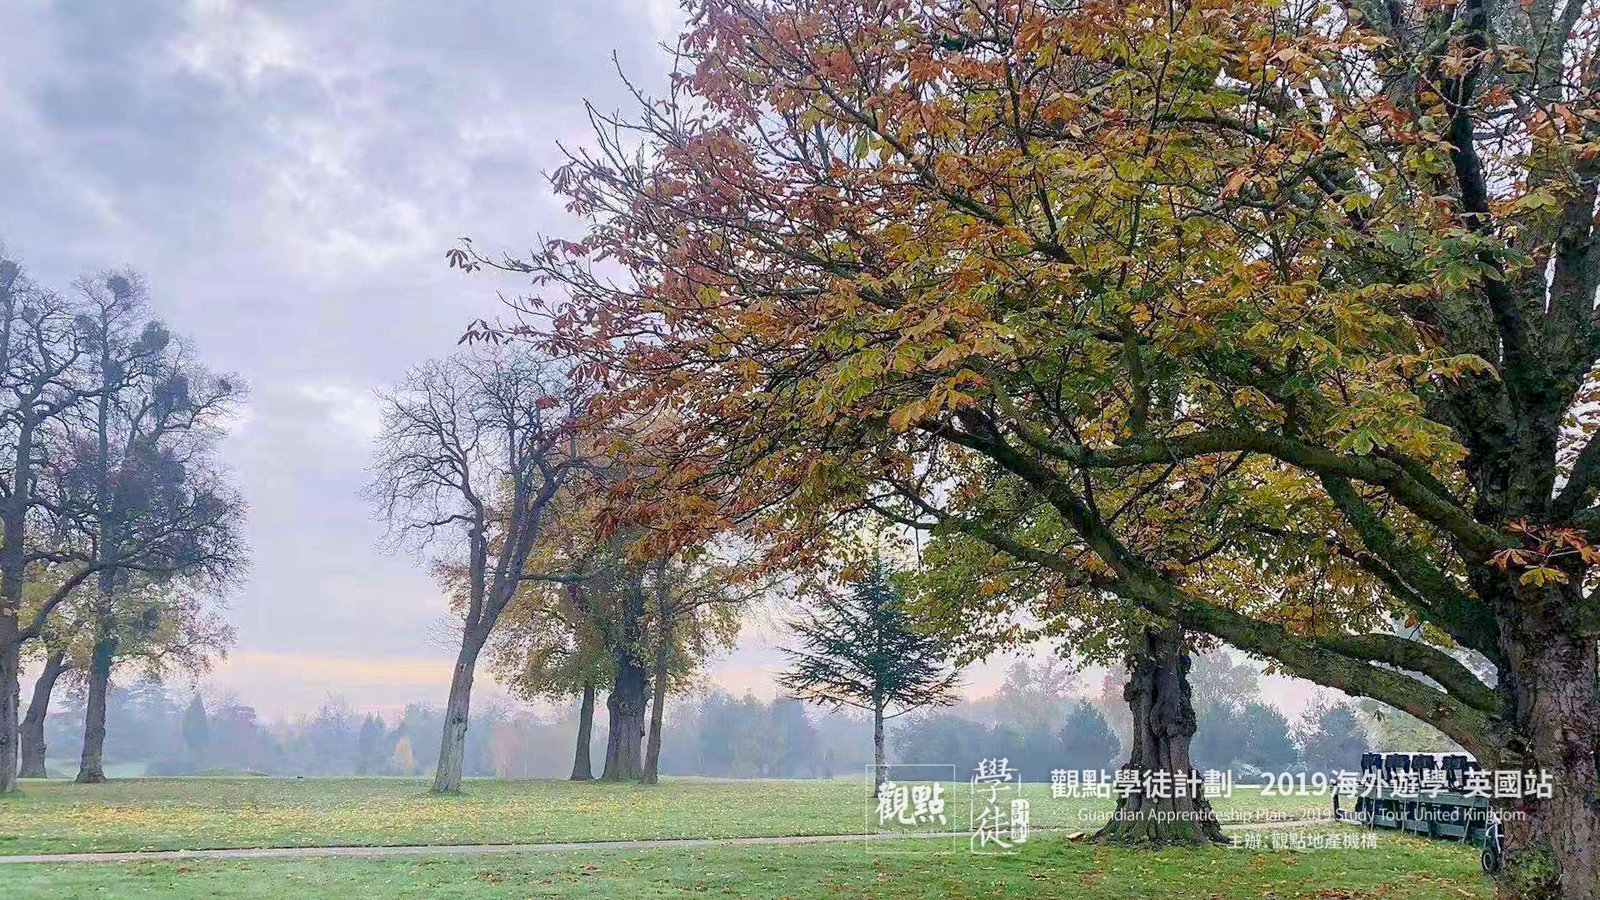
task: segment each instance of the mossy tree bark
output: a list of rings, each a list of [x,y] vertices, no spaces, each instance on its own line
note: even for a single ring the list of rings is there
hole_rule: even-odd
[[[644,773],[643,743],[649,692],[646,668],[630,657],[619,665],[615,682],[607,701],[609,727],[602,781],[641,781]]]
[[[452,674],[451,686],[448,694],[440,750],[433,788],[433,793],[457,793],[461,790],[464,768],[466,735],[469,727],[471,693],[474,681],[477,660],[488,637],[488,624],[481,624],[475,628],[470,626],[464,629],[463,641]]]
[[[665,705],[668,685],[672,635],[672,617],[667,609],[659,609],[657,642],[655,650],[653,672],[653,685],[643,778],[646,783],[653,784],[658,782]]]
[[[18,727],[18,713],[20,705],[19,689],[21,669],[20,642],[14,642],[4,631],[15,631],[14,618],[0,615],[0,793],[7,793],[16,790]]]
[[[1567,586],[1550,586],[1503,598],[1500,638],[1508,672],[1499,680],[1510,716],[1501,728],[1499,760],[1493,762],[1494,768],[1546,773],[1550,782],[1550,797],[1526,796],[1505,803],[1501,810],[1506,852],[1498,889],[1507,898],[1600,898],[1600,752],[1600,681],[1597,676],[1597,645],[1575,620],[1582,609],[1580,590]]]
[[[75,779],[78,784],[95,784],[107,781],[103,769],[103,755],[106,732],[106,718],[111,669],[116,653],[117,642],[113,636],[103,632],[96,641],[90,662],[85,710],[84,737],[80,761],[80,769]]]
[[[643,781],[645,770],[644,741],[651,680],[644,654],[648,602],[641,574],[634,572],[624,590],[624,601],[618,609],[606,642],[615,666],[607,705],[609,729],[602,781]]]
[[[1163,792],[1170,796],[1149,796],[1141,791],[1120,798],[1113,816],[1094,837],[1098,840],[1126,843],[1229,843],[1206,800],[1188,787],[1194,770],[1190,758],[1190,744],[1197,727],[1187,676],[1190,664],[1182,630],[1175,626],[1145,629],[1139,649],[1130,659],[1130,678],[1123,691],[1132,713],[1133,722],[1129,762],[1122,769],[1139,773],[1142,782],[1150,772],[1167,772],[1169,785],[1185,785],[1182,797],[1177,789]]]

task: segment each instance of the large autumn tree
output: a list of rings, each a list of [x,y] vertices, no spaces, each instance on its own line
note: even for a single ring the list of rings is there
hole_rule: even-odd
[[[1116,609],[1220,639],[1321,684],[1390,704],[1431,723],[1493,767],[1548,770],[1554,795],[1508,802],[1506,896],[1577,898],[1600,895],[1599,718],[1591,529],[1600,519],[1600,441],[1585,411],[1600,344],[1597,316],[1595,40],[1585,2],[1175,0],[697,0],[669,92],[620,118],[594,112],[595,138],[554,179],[591,228],[576,241],[548,241],[526,259],[488,259],[465,247],[452,260],[468,268],[490,262],[533,275],[534,292],[519,303],[525,334],[587,359],[611,389],[606,416],[671,407],[678,426],[642,446],[654,477],[625,485],[635,515],[667,541],[696,541],[736,520],[767,537],[775,563],[814,561],[833,515],[865,507],[933,531],[999,582],[973,602],[989,614],[1010,598],[1057,619]],[[1498,675],[1492,688],[1452,655],[1458,649],[1486,657]],[[1045,577],[1032,592],[1011,590],[1019,569]],[[1416,622],[1421,641],[1393,634],[1393,617]]]

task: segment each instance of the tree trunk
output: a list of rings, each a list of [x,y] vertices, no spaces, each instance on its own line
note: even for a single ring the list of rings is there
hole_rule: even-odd
[[[650,715],[646,756],[643,781],[650,784],[658,783],[664,709],[667,692],[668,665],[670,658],[671,620],[668,615],[662,613],[654,662],[652,703]]]
[[[65,661],[65,651],[59,650],[50,654],[36,683],[20,732],[21,748],[21,764],[19,777],[34,778],[46,778],[46,746],[44,738],[44,726],[53,689],[60,675],[69,668]]]
[[[116,596],[119,580],[117,568],[107,567],[97,575],[96,641],[91,656],[85,715],[85,729],[79,772],[74,781],[84,784],[104,782],[103,755],[110,674],[116,651]],[[115,556],[119,540],[111,517],[115,505],[111,494],[110,415],[112,400],[111,342],[103,339],[100,343],[99,375],[103,391],[96,401],[98,453],[94,473],[97,481],[96,500],[98,539],[96,548],[97,562],[104,563]]]
[[[97,639],[93,650],[88,676],[88,688],[85,710],[85,730],[79,771],[74,781],[81,784],[101,783],[106,780],[103,770],[103,752],[106,729],[107,702],[111,671],[116,649],[115,638],[103,633]]]
[[[12,639],[16,626],[15,617],[0,615],[0,793],[14,792],[17,786],[18,750],[18,716],[20,704],[20,642]]]
[[[645,729],[645,715],[649,689],[647,671],[631,654],[624,653],[619,660],[615,680],[607,702],[609,731],[602,779],[608,781],[641,780],[643,773],[642,741]]]
[[[647,604],[642,582],[636,579],[627,593],[625,602],[616,617],[613,634],[607,641],[615,666],[611,689],[607,702],[609,729],[602,779],[608,781],[641,781],[644,768],[642,745],[646,723],[646,708],[650,690],[649,674],[639,652],[645,644],[644,624]]]
[[[577,781],[592,780],[591,745],[596,696],[596,690],[593,682],[585,682],[583,689],[579,715],[574,762],[570,780]]]
[[[0,518],[3,522],[3,533],[0,537],[0,794],[14,792],[17,788],[22,626],[20,620],[25,579],[28,490],[31,476],[33,426],[30,418],[24,416],[16,437],[11,474],[12,492],[0,502]],[[12,296],[8,291],[5,296],[7,330],[10,325]]]
[[[881,704],[875,704],[873,712],[874,772],[874,785],[873,796],[877,799],[883,785],[887,779],[887,772],[885,752],[884,709]]]
[[[462,643],[454,669],[446,707],[436,774],[432,792],[438,794],[459,793],[462,783],[466,736],[469,722],[470,696],[473,684],[477,659],[487,636],[487,629],[464,628]]]
[[[1190,743],[1196,730],[1196,718],[1190,697],[1188,674],[1190,663],[1181,628],[1171,626],[1161,629],[1145,629],[1141,650],[1130,660],[1130,678],[1123,692],[1132,712],[1133,724],[1130,761],[1122,768],[1140,773],[1163,771],[1170,774],[1169,785],[1182,785],[1185,795],[1200,793],[1193,789]],[[1190,843],[1210,841],[1228,843],[1208,803],[1202,796],[1175,796],[1179,791],[1168,789],[1165,797],[1151,797],[1137,791],[1119,799],[1114,815],[1097,833],[1095,839],[1125,843]]]
[[[1512,677],[1501,681],[1516,725],[1495,768],[1548,772],[1551,785],[1550,798],[1526,797],[1500,808],[1506,853],[1498,885],[1501,897],[1523,900],[1570,900],[1600,897],[1600,774],[1597,770],[1597,744],[1600,740],[1600,701],[1597,697],[1597,645],[1593,637],[1580,637],[1581,630],[1565,620],[1580,606],[1575,602],[1564,608],[1546,599],[1542,604],[1525,597],[1513,608],[1518,615],[1502,617],[1501,644]]]

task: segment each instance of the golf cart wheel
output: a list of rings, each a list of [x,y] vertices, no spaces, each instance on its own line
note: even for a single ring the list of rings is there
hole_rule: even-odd
[[[1480,854],[1480,864],[1484,873],[1491,875],[1497,874],[1501,867],[1501,860],[1499,850],[1491,844],[1484,846]]]

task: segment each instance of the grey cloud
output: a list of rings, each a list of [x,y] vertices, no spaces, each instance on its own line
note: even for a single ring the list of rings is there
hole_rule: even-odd
[[[157,308],[216,368],[239,371],[254,387],[249,417],[227,448],[251,510],[252,578],[231,604],[241,651],[407,659],[436,655],[428,628],[442,609],[437,590],[413,559],[379,552],[380,528],[357,495],[369,450],[361,425],[364,398],[418,360],[451,352],[467,321],[499,310],[493,291],[513,285],[445,270],[442,252],[467,233],[485,247],[524,246],[537,231],[570,228],[540,173],[560,162],[553,142],[584,139],[583,97],[609,108],[624,103],[610,52],[644,85],[659,85],[668,63],[657,47],[667,1],[582,3],[293,0],[289,2],[65,3],[0,0],[6,52],[0,55],[0,238],[41,280],[62,286],[81,271],[128,263],[147,271]]]

